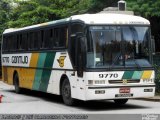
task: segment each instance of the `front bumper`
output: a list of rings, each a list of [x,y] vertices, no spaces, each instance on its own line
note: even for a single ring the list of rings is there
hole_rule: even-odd
[[[86,97],[85,95],[86,100],[96,100],[113,99],[123,99],[128,98],[126,99],[134,98],[149,97],[153,97],[155,94],[155,85],[153,84],[151,85],[139,85],[133,86],[135,85],[129,86],[88,86],[86,90]],[[130,90],[130,92],[128,93],[120,93],[120,88],[129,88]],[[97,91],[103,91],[102,93],[98,93],[97,95]]]

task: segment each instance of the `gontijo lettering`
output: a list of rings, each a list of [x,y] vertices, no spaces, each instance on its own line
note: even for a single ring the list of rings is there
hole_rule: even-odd
[[[11,60],[13,64],[14,63],[19,63],[24,64],[28,64],[28,56],[12,56]]]

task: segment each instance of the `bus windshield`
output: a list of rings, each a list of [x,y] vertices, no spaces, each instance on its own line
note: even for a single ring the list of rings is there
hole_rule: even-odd
[[[143,26],[135,26],[131,25],[133,26],[90,26],[88,31],[87,52],[87,68],[101,68],[122,67],[151,67],[151,65],[149,62],[149,55],[150,47],[149,42],[150,36],[149,27]]]

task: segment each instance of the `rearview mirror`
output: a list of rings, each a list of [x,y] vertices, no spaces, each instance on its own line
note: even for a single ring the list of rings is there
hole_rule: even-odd
[[[153,35],[151,38],[151,43],[152,47],[151,45],[152,49],[152,53],[154,56],[155,52],[155,40]]]
[[[77,73],[78,77],[83,77],[83,71],[84,71],[86,56],[85,58],[86,54],[86,46],[85,48],[86,44],[85,40],[86,40],[83,34],[79,33],[78,35],[77,33],[77,40],[76,38],[77,42],[77,46],[76,44],[77,53],[76,51],[77,57]]]

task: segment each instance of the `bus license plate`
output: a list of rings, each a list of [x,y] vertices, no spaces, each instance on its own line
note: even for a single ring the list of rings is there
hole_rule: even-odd
[[[119,89],[119,93],[130,93],[130,88],[126,87],[123,87]]]
[[[115,97],[133,97],[133,94],[115,94]]]

